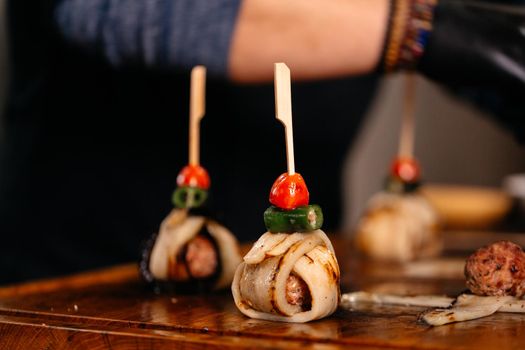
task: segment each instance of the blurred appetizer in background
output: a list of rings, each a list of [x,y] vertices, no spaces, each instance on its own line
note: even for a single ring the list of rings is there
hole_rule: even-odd
[[[437,256],[442,250],[442,240],[439,228],[439,222],[437,213],[425,198],[418,193],[421,182],[421,170],[419,164],[413,155],[414,141],[414,96],[414,77],[408,74],[406,87],[403,119],[401,127],[400,143],[398,156],[392,163],[390,173],[386,181],[384,191],[373,196],[369,201],[363,215],[357,225],[356,244],[359,249],[372,258],[402,262]]]
[[[359,249],[372,258],[404,262],[422,258],[433,257],[439,255],[442,249],[442,242],[439,230],[438,216],[426,199],[417,192],[419,184],[419,167],[414,159],[405,158],[394,161],[392,173],[387,182],[386,190],[375,195],[369,200],[364,214],[358,224],[356,242]],[[413,174],[418,177],[407,178],[403,172]]]
[[[156,289],[177,292],[205,292],[230,287],[237,266],[241,261],[239,246],[237,240],[229,230],[210,218],[206,206],[210,184],[209,174],[199,163],[199,123],[204,115],[205,87],[205,67],[197,66],[192,70],[191,81],[189,164],[182,169],[177,178],[177,187],[172,198],[175,209],[162,221],[158,234],[154,234],[145,246],[140,266],[140,271],[143,278],[154,285]]]
[[[272,205],[264,212],[264,220],[267,230],[253,246],[237,269],[232,286],[232,291],[236,306],[244,314],[252,318],[286,322],[306,322],[329,316],[337,309],[340,299],[340,271],[333,247],[329,239],[321,229],[323,222],[323,214],[319,205],[309,205],[309,193],[304,180],[300,174],[295,172],[293,154],[293,139],[291,109],[290,72],[286,64],[278,63],[275,68],[276,110],[277,118],[285,125],[287,149],[288,172],[279,176],[272,186],[269,200]]]

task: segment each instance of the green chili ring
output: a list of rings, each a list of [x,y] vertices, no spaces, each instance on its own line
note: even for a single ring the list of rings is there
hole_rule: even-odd
[[[174,205],[178,208],[197,208],[203,205],[208,197],[208,191],[195,187],[188,187],[178,187],[174,192],[172,197],[172,201]]]
[[[319,229],[322,227],[323,221],[323,215],[321,207],[318,205],[309,205],[290,210],[284,210],[271,205],[264,213],[264,220],[266,228],[273,233],[307,232]]]
[[[390,176],[386,178],[384,187],[386,192],[400,194],[412,193],[418,190],[420,186],[420,182],[405,182],[396,177]]]

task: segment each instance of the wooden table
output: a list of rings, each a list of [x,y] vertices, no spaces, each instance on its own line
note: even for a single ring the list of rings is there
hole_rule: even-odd
[[[432,328],[417,321],[422,308],[363,305],[353,310],[339,310],[330,318],[306,324],[287,324],[248,319],[236,310],[229,292],[206,296],[156,295],[139,281],[136,266],[132,264],[62,278],[33,282],[15,286],[0,288],[0,349],[177,349],[246,349],[250,348],[315,349],[383,349],[387,348],[408,349],[525,349],[525,315],[499,313],[483,319]],[[414,265],[409,269],[389,264],[378,265],[359,258],[348,249],[348,242],[336,239],[336,248],[343,273],[342,288],[344,292],[359,289],[416,293],[440,293],[457,294],[465,288],[461,277],[461,259],[449,260],[436,268],[431,278],[418,272],[423,265]],[[452,247],[462,240],[475,241],[475,236],[468,240],[459,234],[447,240],[447,245]]]

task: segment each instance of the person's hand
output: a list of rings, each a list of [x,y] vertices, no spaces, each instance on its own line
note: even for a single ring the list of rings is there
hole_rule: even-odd
[[[392,3],[389,33],[386,38],[384,56],[379,68],[384,71],[405,70],[416,70],[432,80],[448,88],[457,94],[467,98],[494,116],[525,142],[525,1],[478,1],[452,0],[394,0]]]
[[[525,142],[525,9],[524,2],[519,6],[503,2],[481,2],[471,3],[464,1],[441,0],[436,9],[433,24],[433,30],[424,53],[418,66],[418,70],[431,79],[445,85],[456,93],[468,99],[497,118],[499,122],[512,131],[521,142]]]
[[[482,87],[510,92],[517,89],[525,99],[525,5],[514,5],[503,2],[476,2],[441,0],[435,9],[433,27],[423,55],[416,69],[437,82],[441,82],[450,87]]]

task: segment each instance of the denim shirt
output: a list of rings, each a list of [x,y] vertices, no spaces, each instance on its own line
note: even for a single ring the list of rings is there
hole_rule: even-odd
[[[64,37],[91,50],[95,50],[103,54],[112,64],[117,66],[131,62],[138,62],[150,66],[189,68],[197,64],[204,64],[212,74],[223,75],[227,72],[227,59],[231,38],[241,0],[67,0],[60,0],[55,11],[55,20]]]

